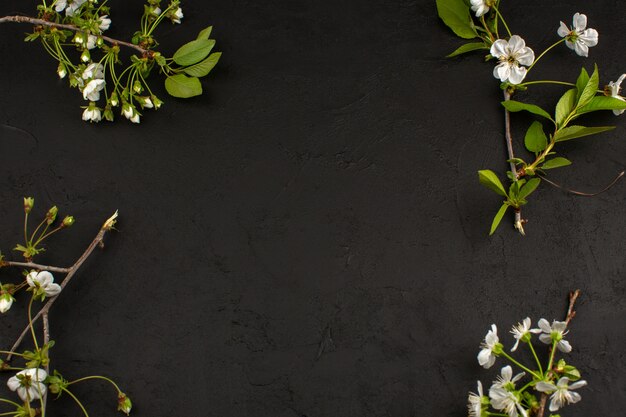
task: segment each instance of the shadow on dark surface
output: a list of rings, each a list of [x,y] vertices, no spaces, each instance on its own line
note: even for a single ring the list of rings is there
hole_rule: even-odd
[[[119,232],[109,237],[104,251],[93,255],[52,310],[53,360],[68,378],[97,372],[116,378],[135,402],[135,416],[464,416],[467,391],[496,377],[476,364],[479,343],[492,322],[498,324],[508,347],[505,328],[525,317],[562,318],[569,289],[581,288],[583,293],[569,338],[574,347],[571,358],[589,382],[580,404],[563,410],[567,416],[616,415],[625,407],[624,374],[625,315],[623,182],[595,199],[580,199],[544,186],[524,213],[530,218],[525,239],[516,235],[508,218],[495,236],[487,238],[488,227],[500,201],[476,182],[477,169],[505,170],[499,85],[480,56],[444,59],[459,43],[437,19],[434,2],[345,0],[329,2],[239,0],[207,3],[186,1],[184,25],[165,28],[162,45],[169,52],[210,23],[223,58],[204,83],[205,96],[186,101],[169,98],[158,113],[147,111],[140,127],[119,121],[95,126],[80,121],[81,94],[56,80],[55,65],[36,44],[22,43],[25,26],[0,25],[0,63],[0,146],[2,250],[8,255],[21,234],[21,197],[34,195],[40,214],[52,203],[78,219],[74,228],[50,241],[42,261],[67,265],[81,253],[101,224],[116,208],[120,210]],[[623,16],[614,14],[621,2],[605,1],[562,4],[537,1],[503,4],[510,22],[533,45],[550,45],[560,20],[569,21],[574,11],[586,12],[601,41],[585,61],[564,48],[540,70],[547,77],[575,77],[582,65],[599,64],[604,84],[625,71],[618,52],[626,47]],[[575,165],[553,177],[574,188],[593,189],[608,182],[625,164],[624,119],[609,118],[620,126],[599,139],[568,144],[563,150]],[[112,0],[114,36],[133,33],[141,4]],[[79,389],[89,408],[105,415],[115,415],[115,395],[97,383]],[[23,299],[0,321],[0,339],[4,348],[22,327]],[[0,13],[34,11],[35,2],[4,1]],[[52,403],[51,416],[79,415],[67,399]],[[528,119],[514,121],[515,136],[520,142]],[[17,271],[2,270],[0,282],[15,280]],[[551,102],[559,90],[532,99]]]

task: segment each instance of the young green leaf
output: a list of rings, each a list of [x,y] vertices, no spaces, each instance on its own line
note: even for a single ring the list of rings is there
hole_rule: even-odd
[[[450,54],[446,56],[449,58],[454,57],[459,55],[477,50],[489,50],[489,46],[488,48],[484,43],[477,42],[475,43],[469,43],[462,45],[453,52]]]
[[[469,7],[464,0],[436,0],[436,3],[439,16],[450,29],[459,37],[467,39],[472,39],[478,36],[470,15]]]
[[[509,208],[509,205],[505,204],[503,204],[498,211],[494,217],[489,234],[491,237],[499,225],[508,208]]]
[[[198,33],[197,39],[206,39],[208,40],[212,31],[212,26],[209,26]]]
[[[501,182],[494,172],[490,170],[478,170],[479,180],[481,184],[482,184],[496,193],[507,198],[507,194]]]
[[[195,64],[206,58],[214,46],[215,44],[215,40],[201,39],[197,39],[180,47],[174,54],[173,59],[176,64],[183,66],[187,66]]]
[[[531,152],[538,153],[544,150],[547,146],[547,138],[543,130],[543,127],[541,123],[535,120],[528,129],[525,136],[525,145],[527,149]]]
[[[538,178],[532,178],[522,187],[517,197],[521,200],[524,199],[534,192],[540,183],[542,181]]]
[[[202,93],[202,86],[198,78],[194,77],[188,77],[183,74],[179,74],[165,78],[165,88],[170,95],[180,98],[187,98],[203,94]]]
[[[577,96],[577,101],[579,100],[580,96],[582,93],[589,80],[589,76],[585,68],[581,68],[581,72],[576,82]]]
[[[591,112],[605,110],[622,110],[626,109],[626,102],[616,98],[604,96],[595,96],[584,106],[578,109],[576,113],[580,115]]]
[[[566,166],[571,165],[571,161],[565,158],[561,157],[556,157],[554,158],[549,160],[544,163],[540,168],[545,170],[557,168]]]
[[[533,114],[541,116],[552,121],[552,117],[544,110],[537,105],[529,104],[513,100],[509,100],[501,102],[501,103],[508,111],[512,112],[527,111]]]
[[[188,67],[184,68],[183,71],[188,75],[198,77],[203,77],[207,75],[215,66],[218,62],[221,56],[221,52],[212,53],[212,54],[204,60],[198,63]]]
[[[556,142],[560,142],[573,139],[595,134],[615,129],[615,126],[588,127],[573,125],[564,128],[557,131],[554,137]]]
[[[599,78],[597,65],[595,65],[594,70],[592,74],[587,83],[582,91],[578,91],[579,98],[576,106],[581,107],[588,103],[596,94],[597,89],[598,91]]]
[[[557,104],[555,114],[555,120],[558,126],[562,126],[575,107],[577,94],[577,90],[575,88],[567,91],[560,99]]]

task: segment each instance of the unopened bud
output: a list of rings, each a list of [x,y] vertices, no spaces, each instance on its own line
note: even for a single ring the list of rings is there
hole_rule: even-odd
[[[26,197],[28,198],[24,198],[24,209],[25,213],[29,213],[32,209],[34,205],[34,198],[30,197]]]
[[[52,224],[56,219],[58,213],[58,209],[56,206],[52,206],[54,207],[50,208],[46,215],[46,220],[48,225]]]
[[[116,211],[110,218],[106,220],[102,227],[102,229],[107,230],[107,231],[112,229],[116,223],[117,221],[118,213],[117,209]]]
[[[132,403],[129,397],[125,394],[120,392],[118,396],[118,410],[126,414],[128,416],[132,408]]]
[[[70,227],[74,224],[75,220],[73,217],[74,216],[67,216],[63,219],[62,226],[65,227]]]

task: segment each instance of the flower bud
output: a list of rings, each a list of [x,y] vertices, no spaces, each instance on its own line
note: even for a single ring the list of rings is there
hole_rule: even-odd
[[[90,54],[88,50],[86,48],[82,53],[80,58],[82,62],[89,62],[91,58],[90,59]]]
[[[121,392],[120,392],[118,396],[118,411],[120,411],[126,414],[128,416],[132,408],[132,403],[129,397],[125,394]]]
[[[34,205],[34,198],[30,197],[26,198],[24,198],[24,209],[25,213],[29,213],[32,209]]]
[[[112,105],[110,106],[117,107],[119,104],[119,99],[117,93],[114,91],[111,95],[109,101],[109,103]]]
[[[64,64],[60,62],[57,71],[57,73],[60,79],[61,79],[65,78],[67,74],[67,70]]]
[[[154,95],[152,95],[151,98],[155,110],[159,109],[162,105],[163,103],[164,102]]]
[[[63,219],[62,226],[65,227],[70,227],[74,224],[75,220],[73,217],[74,216],[67,216]]]
[[[13,303],[14,299],[10,293],[4,291],[0,291],[0,313],[6,313],[11,307]]]
[[[143,88],[141,83],[139,80],[135,80],[135,81],[133,84],[133,91],[136,91],[134,92],[140,94],[143,90]]]
[[[56,206],[52,206],[54,207],[50,208],[46,215],[46,220],[48,225],[52,224],[56,219],[58,213],[58,209]]]
[[[117,221],[118,213],[117,209],[116,211],[110,218],[106,220],[102,227],[102,229],[107,230],[107,231],[112,229],[115,225]]]

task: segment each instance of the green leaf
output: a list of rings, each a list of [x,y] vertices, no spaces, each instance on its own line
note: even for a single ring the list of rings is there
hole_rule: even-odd
[[[520,199],[520,200],[524,199],[534,192],[540,183],[542,181],[538,178],[532,178],[522,187],[518,195],[518,199]]]
[[[527,149],[531,152],[538,153],[544,150],[547,146],[547,138],[543,130],[543,127],[541,123],[535,120],[528,129],[525,136],[525,145]]]
[[[527,111],[533,114],[541,116],[550,120],[553,118],[544,110],[537,105],[529,104],[513,100],[508,100],[501,103],[508,111],[512,112]]]
[[[198,33],[197,39],[206,39],[208,40],[212,31],[212,26],[209,26]]]
[[[571,165],[571,161],[565,158],[561,157],[556,157],[552,159],[545,162],[540,168],[545,170],[546,169],[552,169],[566,166]]]
[[[180,47],[174,54],[173,59],[176,64],[183,66],[187,66],[195,64],[206,58],[214,46],[215,44],[215,40],[201,39],[197,39]]]
[[[188,77],[183,74],[178,74],[166,78],[165,83],[165,88],[170,95],[180,98],[188,98],[202,94],[202,87],[198,77]]]
[[[562,96],[557,104],[556,109],[555,116],[555,120],[558,126],[562,126],[566,120],[573,110],[575,106],[577,94],[577,90],[575,88],[569,90]]]
[[[598,91],[599,78],[597,65],[595,65],[594,70],[592,74],[587,83],[582,91],[578,91],[579,98],[577,104],[578,107],[581,107],[588,103],[596,94],[597,89]],[[578,80],[577,83],[578,86]]]
[[[626,110],[626,102],[616,98],[604,96],[595,96],[584,106],[577,110],[577,115],[580,115],[591,112],[605,110]]]
[[[468,5],[462,0],[436,0],[436,3],[439,16],[450,29],[459,37],[467,39],[472,39],[478,36],[473,24]]]
[[[579,76],[576,82],[577,96],[577,101],[579,100],[580,96],[582,93],[589,80],[589,76],[585,68],[583,67]]]
[[[499,225],[508,208],[509,208],[509,205],[505,204],[503,204],[494,217],[491,227],[489,235],[493,235],[493,234]]]
[[[554,137],[556,142],[560,142],[573,139],[595,134],[615,129],[615,126],[588,127],[573,125],[564,128],[557,131]]]
[[[221,56],[221,52],[217,52],[212,54],[204,60],[194,65],[184,68],[183,71],[188,75],[198,77],[203,77],[207,75],[215,66],[218,62]]]
[[[481,184],[482,184],[496,193],[507,198],[507,194],[501,182],[495,173],[490,170],[478,170],[479,180]]]
[[[488,48],[484,43],[477,42],[475,43],[469,43],[462,45],[453,52],[446,56],[449,58],[457,56],[466,53],[477,50],[489,50],[489,46]]]

